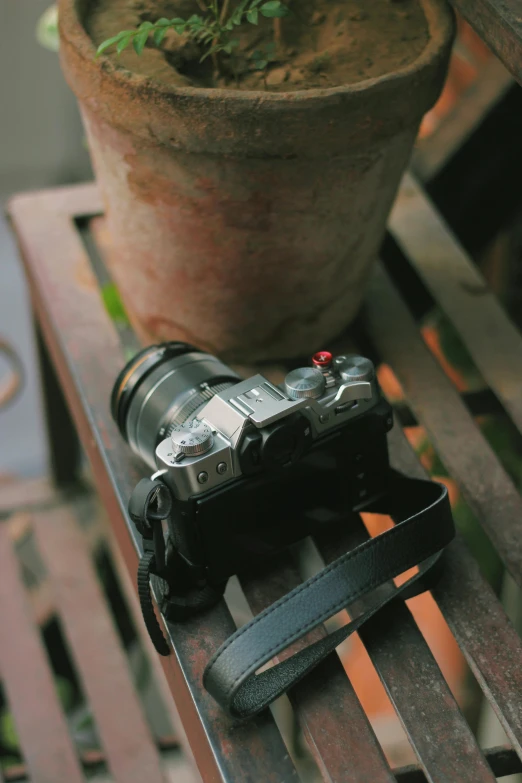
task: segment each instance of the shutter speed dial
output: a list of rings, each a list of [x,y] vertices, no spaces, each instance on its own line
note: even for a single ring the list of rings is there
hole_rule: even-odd
[[[190,423],[181,426],[175,427],[171,434],[171,439],[173,451],[177,455],[182,454],[188,456],[197,456],[205,453],[211,449],[214,441],[212,431],[209,425],[194,418]]]
[[[326,382],[323,374],[318,368],[302,367],[289,372],[285,379],[285,388],[287,393],[290,398],[296,400],[304,398],[318,398],[322,396],[326,387]]]

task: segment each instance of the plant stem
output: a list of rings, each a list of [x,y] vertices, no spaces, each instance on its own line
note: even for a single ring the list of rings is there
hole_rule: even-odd
[[[226,0],[220,15],[218,0],[210,0],[211,3],[210,8],[214,16],[215,21],[218,26],[218,30],[221,25],[221,20],[228,4],[228,0]],[[211,57],[213,64],[215,78],[221,74],[220,61],[219,63],[218,52],[212,52]],[[212,46],[217,46],[220,36],[218,33],[212,42]]]
[[[217,52],[212,52],[211,57],[212,61],[215,75],[220,75],[221,71]],[[214,42],[218,39],[214,39],[213,46]]]
[[[276,17],[273,21],[274,39],[278,50],[280,50],[282,45],[282,18]]]
[[[202,1],[204,0],[196,0],[199,7],[203,13],[207,13],[209,9],[207,5]]]
[[[228,13],[229,8],[230,0],[224,0],[224,1],[219,19],[220,24],[222,25],[225,23]]]

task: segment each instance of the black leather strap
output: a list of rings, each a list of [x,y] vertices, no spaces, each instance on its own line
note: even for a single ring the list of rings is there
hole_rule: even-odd
[[[163,656],[169,656],[170,649],[158,621],[155,613],[150,590],[150,579],[152,574],[156,573],[155,555],[153,550],[150,549],[145,551],[140,560],[138,568],[137,577],[138,594],[140,602],[143,618],[151,639],[157,652]]]
[[[172,507],[172,498],[168,489],[162,482],[146,478],[141,480],[134,489],[129,502],[129,514],[142,538],[144,550],[139,563],[137,575],[138,596],[145,624],[155,648],[160,655],[167,656],[171,653],[156,616],[150,590],[150,580],[152,575],[161,576],[164,572],[166,567],[165,554],[165,541],[161,522],[170,514]]]
[[[153,523],[168,518],[172,509],[172,497],[166,485],[162,481],[145,478],[138,482],[131,495],[128,508],[129,514],[139,533],[146,539],[153,539]]]
[[[455,532],[446,487],[433,482],[406,478],[394,471],[388,495],[366,510],[389,514],[396,523],[393,528],[350,551],[262,612],[228,639],[211,659],[204,673],[203,684],[224,710],[235,718],[247,718],[257,713],[299,680],[345,639],[392,599],[400,595],[406,599],[427,589],[423,578],[439,559],[444,548],[454,537]],[[369,599],[364,612],[342,628],[258,675],[256,671],[283,650],[325,620],[367,594]],[[396,590],[389,591],[383,596],[375,589],[416,565],[420,566],[419,571]]]

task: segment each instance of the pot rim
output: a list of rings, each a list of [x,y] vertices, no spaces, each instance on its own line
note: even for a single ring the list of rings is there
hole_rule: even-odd
[[[386,84],[407,81],[418,72],[430,67],[443,56],[453,36],[454,26],[454,13],[445,0],[419,0],[428,25],[428,42],[419,56],[404,66],[381,75],[350,84],[327,88],[315,88],[292,91],[273,92],[261,90],[235,90],[227,88],[217,88],[167,85],[148,76],[130,71],[117,65],[104,54],[99,56],[100,67],[107,76],[122,84],[140,91],[145,85],[150,93],[164,99],[189,98],[219,100],[233,103],[239,107],[254,102],[260,102],[267,108],[289,102],[302,104],[331,99],[345,98],[363,92],[376,91]],[[95,62],[96,47],[82,24],[78,11],[78,0],[59,0],[59,20],[60,36],[73,44],[82,58]]]

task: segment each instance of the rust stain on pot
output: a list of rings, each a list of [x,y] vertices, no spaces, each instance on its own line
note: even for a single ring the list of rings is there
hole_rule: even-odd
[[[194,183],[197,188],[207,195],[199,201],[197,205],[203,216],[219,213],[222,217],[225,226],[248,229],[256,231],[268,231],[271,226],[271,214],[274,204],[260,190],[249,192],[246,199],[235,199],[224,194],[218,183],[206,178],[200,178]]]
[[[195,179],[188,194],[177,188],[177,183],[152,171],[138,162],[138,156],[125,155],[125,162],[129,164],[127,180],[130,191],[138,198],[146,203],[166,206],[180,210],[188,210],[195,214],[203,221],[220,216],[223,222],[223,228],[230,227],[249,229],[256,231],[268,231],[272,225],[270,221],[273,204],[260,189],[249,193],[245,199],[235,199],[224,191],[220,183],[207,178]]]

